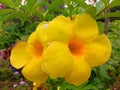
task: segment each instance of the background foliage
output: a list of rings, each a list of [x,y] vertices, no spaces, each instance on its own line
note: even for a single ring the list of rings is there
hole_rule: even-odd
[[[89,13],[93,18],[97,20],[100,32],[101,33],[105,33],[110,38],[112,45],[112,49],[113,49],[111,57],[109,61],[105,64],[99,67],[97,67],[93,68],[91,77],[90,78],[87,82],[82,85],[77,87],[73,85],[69,84],[64,81],[64,79],[58,79],[54,80],[49,78],[48,81],[41,87],[48,88],[50,89],[48,90],[56,90],[58,86],[60,86],[62,90],[112,90],[114,87],[119,88],[120,84],[120,34],[120,5],[120,1],[118,0],[111,0],[113,1],[107,0],[99,0],[97,3],[97,0],[94,0],[94,3],[90,4],[86,4],[85,0],[25,0],[24,4],[21,4],[22,0],[0,0],[0,2],[3,6],[0,10],[0,49],[1,49],[3,53],[2,55],[4,55],[8,54],[8,60],[5,59],[7,58],[0,58],[0,60],[6,60],[4,63],[0,61],[0,80],[4,80],[8,79],[12,74],[13,77],[13,71],[12,73],[10,69],[11,67],[9,64],[9,54],[12,47],[12,46],[20,40],[27,40],[28,35],[33,31],[34,31],[36,27],[40,22],[45,21],[49,21],[53,19],[55,17],[62,14],[62,15],[67,16],[71,16],[75,14],[81,14],[84,12]],[[16,80],[20,81],[21,77],[20,77]],[[12,77],[9,81],[14,79]]]

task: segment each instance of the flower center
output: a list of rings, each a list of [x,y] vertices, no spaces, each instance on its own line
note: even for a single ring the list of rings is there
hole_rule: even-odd
[[[39,41],[35,41],[37,42],[34,42],[33,47],[33,52],[36,54],[34,55],[41,56],[43,51],[43,47],[41,43]]]
[[[69,48],[71,53],[76,56],[79,56],[83,54],[84,52],[84,47],[83,43],[77,40],[70,40],[69,44],[68,45]]]

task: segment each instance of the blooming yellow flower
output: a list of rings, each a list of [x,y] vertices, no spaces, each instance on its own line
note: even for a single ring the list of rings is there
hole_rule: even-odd
[[[27,42],[20,42],[14,47],[16,48],[13,48],[11,52],[10,61],[13,67],[17,68],[18,69],[22,67],[23,67],[22,72],[22,73],[26,79],[27,79],[36,83],[42,83],[46,81],[48,77],[48,75],[42,71],[40,64],[41,64],[41,58],[44,50],[46,46],[45,47],[45,43],[46,39],[44,34],[45,32],[45,28],[47,24],[48,23],[44,22],[38,26],[36,31],[31,34],[30,37],[29,37]],[[40,34],[37,33],[39,32]]]
[[[48,23],[44,22],[38,26],[36,31],[31,34],[27,42],[21,42],[17,44],[15,48],[13,48],[11,53],[10,60],[11,63],[14,67],[19,69],[19,68],[23,67],[22,72],[23,75],[29,80],[34,82],[38,84],[41,83],[45,82],[48,77],[48,73],[52,78],[59,78],[57,77],[65,78],[66,81],[73,84],[78,85],[79,85],[87,81],[90,76],[92,67],[98,66],[104,63],[109,60],[110,55],[111,51],[111,45],[109,40],[104,34],[100,35],[98,29],[96,21],[89,15],[87,14],[81,14],[83,15],[78,15],[71,19],[69,17],[59,16],[54,19]]]
[[[42,57],[41,66],[43,71],[49,74],[52,78],[56,78],[60,77],[65,78],[66,81],[72,84],[79,85],[85,82],[89,79],[91,72],[92,67],[98,66],[104,63],[109,60],[110,55],[111,51],[111,45],[109,40],[104,34],[100,35],[99,34],[98,27],[96,22],[90,15],[86,14],[81,14],[83,15],[78,15],[71,19],[67,17],[61,16],[59,16],[52,20],[48,25],[46,29],[47,41],[49,44],[49,45],[45,50],[43,53]]]

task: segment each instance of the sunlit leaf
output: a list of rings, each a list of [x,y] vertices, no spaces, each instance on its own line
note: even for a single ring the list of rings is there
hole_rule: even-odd
[[[100,13],[105,7],[105,4],[100,0],[96,5],[96,14]]]

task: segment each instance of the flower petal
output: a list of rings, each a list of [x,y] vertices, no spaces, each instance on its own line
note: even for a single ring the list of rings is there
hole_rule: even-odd
[[[89,15],[85,13],[81,15],[77,15],[74,21],[74,29],[75,35],[77,38],[86,42],[86,39],[88,42],[91,38],[91,40],[96,37],[96,35],[100,34],[99,33],[97,24],[95,20]]]
[[[108,38],[103,34],[103,35],[98,36],[98,37],[86,46],[86,50],[87,50],[85,58],[88,63],[92,66],[98,66],[104,63],[109,60],[110,55],[111,51],[111,44]]]
[[[65,42],[69,40],[70,39],[72,35],[72,31],[73,25],[70,19],[71,18],[67,18],[63,16],[59,16],[57,17],[50,22],[47,29],[48,29],[47,32],[48,39],[50,42],[53,41],[61,41]]]
[[[72,70],[73,71],[69,74],[70,75],[65,78],[67,82],[71,83],[72,84],[77,85],[77,86],[82,84],[86,82],[89,78],[91,73],[91,68],[87,62],[82,58],[84,57],[73,57],[74,61]]]
[[[31,56],[27,51],[27,43],[25,42],[20,42],[14,47],[16,48],[13,48],[11,52],[10,61],[13,67],[17,68],[18,69],[22,67],[30,61]]]
[[[54,42],[50,44],[43,54],[43,57],[41,63],[42,69],[47,73],[49,73],[52,78],[64,77],[68,75],[70,73],[72,66],[72,58],[69,51],[67,44],[66,44],[59,42]]]
[[[37,26],[36,31],[39,31],[47,28],[49,23],[50,22],[46,22],[44,21],[42,22]]]
[[[41,58],[33,57],[31,61],[32,62],[30,62],[26,65],[25,66],[22,71],[23,76],[27,79],[36,83],[42,83],[46,81],[48,77],[48,74],[44,73],[41,68]]]
[[[30,35],[28,39],[28,43],[31,44],[37,41],[38,41],[44,44],[46,42],[47,38],[46,34],[46,30],[48,23],[47,22],[43,22],[41,23],[37,26],[36,31],[35,31]]]

